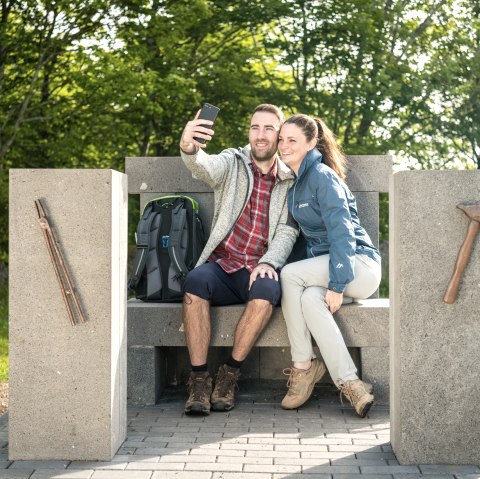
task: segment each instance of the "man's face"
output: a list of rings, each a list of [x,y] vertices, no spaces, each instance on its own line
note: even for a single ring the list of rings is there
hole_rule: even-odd
[[[272,160],[276,153],[277,149],[278,136],[280,127],[280,121],[275,114],[268,112],[264,112],[260,111],[255,113],[252,117],[249,133],[249,143],[251,147],[251,154],[253,159],[257,162],[267,162]]]

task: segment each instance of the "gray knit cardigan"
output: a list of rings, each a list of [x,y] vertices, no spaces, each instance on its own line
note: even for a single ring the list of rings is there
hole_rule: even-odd
[[[250,145],[242,149],[229,148],[216,155],[207,155],[202,149],[192,156],[181,151],[182,158],[194,177],[207,183],[214,190],[214,214],[210,236],[196,266],[205,263],[215,249],[230,231],[243,211],[253,189],[253,175],[250,166]],[[292,249],[298,235],[297,225],[288,212],[287,193],[294,180],[294,176],[290,169],[278,159],[277,179],[272,191],[269,210],[268,251],[260,258],[259,263],[267,263],[278,269],[284,265]]]

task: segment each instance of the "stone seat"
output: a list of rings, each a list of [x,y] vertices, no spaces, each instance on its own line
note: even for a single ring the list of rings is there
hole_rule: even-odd
[[[146,303],[136,300],[130,300],[127,307],[128,349],[128,399],[131,404],[155,404],[166,385],[184,383],[189,370],[189,364],[182,324],[182,306],[178,303]],[[377,401],[387,403],[389,396],[389,299],[372,298],[343,306],[335,316],[343,335],[362,378],[374,384]],[[193,178],[179,157],[160,157],[156,158],[126,158],[126,165],[130,194],[139,194],[141,210],[146,202],[163,195],[182,194],[194,197],[199,203],[207,235],[213,216],[213,192],[206,184]],[[388,156],[348,156],[349,168],[346,181],[357,200],[359,214],[362,224],[369,234],[374,244],[378,245],[379,227],[379,192],[388,192],[389,178],[392,171],[392,158]],[[282,369],[289,366],[291,360],[286,328],[281,309],[276,308],[269,324],[259,339],[242,370],[242,378],[269,379],[283,379]],[[209,362],[213,373],[217,365],[222,362],[233,341],[235,326],[243,310],[243,305],[212,307],[212,336]]]
[[[147,303],[137,300],[129,300],[127,304],[128,316],[128,346],[186,346],[182,323],[182,305],[178,303]],[[389,300],[374,298],[360,301],[344,305],[334,316],[341,331],[348,347],[388,347],[389,339]],[[233,334],[237,321],[244,309],[244,305],[211,307],[212,323],[211,347],[233,346]],[[281,308],[276,307],[269,323],[256,343],[256,347],[289,347],[286,327]]]

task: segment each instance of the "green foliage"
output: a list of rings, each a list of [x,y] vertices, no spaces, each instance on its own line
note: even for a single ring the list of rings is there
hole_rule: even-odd
[[[125,156],[177,155],[182,128],[206,100],[222,108],[209,150],[215,152],[226,146],[241,146],[247,142],[246,124],[254,105],[263,102],[277,103],[288,113],[303,112],[322,116],[338,136],[347,154],[396,153],[403,165],[418,168],[473,168],[480,159],[479,137],[480,3],[467,0],[382,0],[346,0],[342,2],[307,0],[175,0],[91,0],[6,0],[1,3],[0,28],[0,262],[7,262],[8,172],[9,168],[113,168],[122,170]],[[381,200],[382,237],[387,236],[386,202]],[[136,206],[131,207],[131,215],[136,215]]]

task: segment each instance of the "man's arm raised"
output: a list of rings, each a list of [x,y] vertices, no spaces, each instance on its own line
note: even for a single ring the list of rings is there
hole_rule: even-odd
[[[194,138],[201,138],[207,141],[211,140],[214,133],[214,131],[208,127],[214,124],[211,120],[198,119],[200,109],[196,115],[194,120],[188,122],[183,131],[180,142],[180,147],[183,152],[190,155],[195,154],[198,150],[198,148],[205,148],[206,144],[198,141]]]

